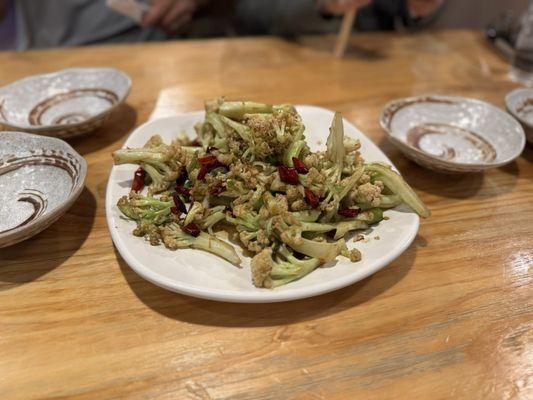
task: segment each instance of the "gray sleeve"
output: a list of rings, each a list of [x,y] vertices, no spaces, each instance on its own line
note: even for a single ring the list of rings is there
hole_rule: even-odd
[[[154,33],[151,29],[143,30],[132,20],[108,8],[104,0],[15,0],[17,19],[17,50],[24,50],[30,48],[40,48],[62,46],[72,46],[106,42],[123,41],[140,41],[149,39]]]

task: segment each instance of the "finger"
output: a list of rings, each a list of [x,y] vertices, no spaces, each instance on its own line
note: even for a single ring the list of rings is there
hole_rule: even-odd
[[[438,9],[442,5],[443,1],[441,0],[410,0],[409,3],[410,12],[415,15],[420,16],[425,16],[430,14]]]
[[[178,22],[184,14],[185,15],[188,11],[188,5],[184,2],[179,1],[174,3],[163,17],[160,23],[160,26],[167,30],[174,26],[178,24]]]
[[[152,0],[150,7],[144,16],[141,25],[146,28],[146,27],[150,27],[158,24],[165,15],[172,4],[172,0]]]
[[[187,13],[182,14],[169,25],[165,26],[163,26],[163,28],[168,34],[173,35],[183,30],[183,28],[187,26],[192,20],[193,13],[189,12],[185,12]]]

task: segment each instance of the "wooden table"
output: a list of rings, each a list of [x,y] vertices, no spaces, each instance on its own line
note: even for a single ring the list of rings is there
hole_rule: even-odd
[[[382,105],[394,98],[429,92],[449,93],[481,98],[503,108],[503,95],[515,86],[507,80],[508,65],[485,45],[480,32],[459,31],[411,35],[363,34],[354,37],[346,58],[338,61],[329,54],[334,38],[308,38],[297,44],[274,38],[197,41],[145,45],[115,46],[0,54],[0,85],[28,75],[75,66],[112,66],[128,72],[135,82],[128,101],[106,126],[90,136],[70,142],[87,159],[89,171],[84,192],[71,210],[49,229],[30,240],[0,251],[0,399],[54,398],[97,399],[135,398],[190,399],[524,399],[533,397],[533,311],[532,290],[533,240],[533,151],[531,146],[512,164],[479,175],[441,176],[409,162],[385,140],[377,121]],[[110,152],[120,147],[133,127],[147,120],[159,98],[159,110],[195,110],[202,107],[203,99],[223,95],[250,100],[315,104],[341,111],[388,154],[434,213],[423,223],[414,244],[388,267],[354,286],[315,298],[283,304],[248,305],[226,304],[189,298],[160,289],[137,276],[118,255],[109,236],[104,213],[104,194],[111,165]]]

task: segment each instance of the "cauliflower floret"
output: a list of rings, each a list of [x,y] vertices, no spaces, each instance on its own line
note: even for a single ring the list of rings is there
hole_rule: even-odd
[[[361,252],[360,251],[356,249],[351,249],[353,250],[349,250],[346,255],[350,260],[352,262],[357,262],[361,260],[362,258]]]
[[[292,226],[287,229],[281,232],[281,233],[280,237],[283,242],[288,244],[289,245],[299,245],[303,243],[303,239],[301,236],[301,230],[296,226]]]
[[[380,203],[381,186],[376,185],[372,184],[369,182],[362,185],[357,188],[356,201],[360,203],[364,203],[369,204],[373,207],[378,207]]]
[[[270,193],[266,193],[266,196],[262,196],[265,202],[264,208],[268,211],[268,215],[281,215],[288,212],[289,207],[288,206],[287,198],[279,193],[274,197],[271,196]]]
[[[326,177],[317,169],[313,167],[311,168],[310,168],[308,173],[306,176],[308,184],[312,184],[314,183],[320,185],[324,184],[326,180]]]
[[[143,147],[146,148],[151,148],[158,147],[163,145],[164,147],[165,143],[163,141],[161,136],[159,135],[152,135],[144,145]]]
[[[310,208],[309,205],[305,202],[304,198],[303,187],[299,186],[288,186],[286,193],[287,202],[290,204],[290,209],[293,211],[301,211]]]
[[[140,237],[143,237],[149,241],[151,245],[155,246],[160,244],[162,238],[161,233],[159,227],[153,224],[144,223],[140,223],[133,231],[133,235]]]
[[[306,155],[303,160],[304,164],[310,169],[314,168],[317,169],[321,169],[322,159],[323,157],[321,153],[311,153],[307,155]]]
[[[255,235],[247,231],[242,231],[240,232],[239,233],[239,238],[240,240],[245,246],[248,250],[254,253],[258,253],[262,250],[262,246],[256,241],[253,239],[255,239]]]
[[[346,153],[350,153],[357,152],[361,146],[360,141],[349,137],[344,137],[343,142],[343,143]]]
[[[293,202],[302,198],[302,196],[297,186],[291,186],[293,185],[287,187],[286,196],[288,203],[293,203]]]
[[[267,246],[271,244],[271,240],[268,237],[268,236],[263,229],[262,231],[262,229],[257,232],[257,241],[260,245],[265,246]]]
[[[263,287],[270,288],[272,284],[270,277],[273,265],[271,256],[272,254],[272,248],[266,248],[252,258],[251,263],[252,280],[254,285],[257,287]]]
[[[371,178],[368,173],[363,173],[359,179],[358,182],[359,186],[360,185],[370,182]]]
[[[290,207],[292,211],[302,211],[310,208],[310,207],[304,200],[300,199],[293,202],[292,202]]]
[[[243,123],[251,129],[251,134],[253,142],[253,154],[260,159],[264,159],[271,155],[278,155],[283,154],[288,144],[299,134],[303,131],[303,126],[300,118],[294,109],[288,108],[283,108],[271,114],[245,114]]]

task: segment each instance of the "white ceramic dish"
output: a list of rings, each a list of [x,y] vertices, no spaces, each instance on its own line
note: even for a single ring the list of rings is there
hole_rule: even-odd
[[[381,114],[380,123],[392,142],[408,157],[425,167],[444,172],[476,172],[505,165],[520,155],[525,145],[524,131],[516,120],[500,109],[482,101],[460,97],[429,95],[397,100],[387,104]]]
[[[362,252],[363,260],[357,263],[352,263],[340,256],[334,266],[318,269],[302,279],[273,290],[255,288],[252,284],[248,258],[243,257],[243,268],[239,269],[224,260],[203,251],[186,249],[173,252],[161,246],[153,247],[143,239],[132,235],[135,224],[122,217],[116,205],[119,198],[129,192],[132,177],[136,167],[132,165],[113,166],[108,183],[106,197],[106,212],[108,225],[114,242],[123,259],[141,276],[157,285],[170,290],[197,297],[230,302],[275,302],[310,297],[345,287],[372,274],[385,266],[397,257],[411,244],[417,233],[420,218],[405,207],[384,212],[390,219],[381,223],[369,233],[367,242],[348,242],[349,247],[356,247]],[[160,134],[167,143],[180,132],[192,133],[194,124],[203,120],[204,112],[198,111],[152,121],[137,128],[126,141],[124,147],[141,147],[153,134]],[[324,147],[334,113],[326,109],[309,106],[297,106],[306,127],[307,140],[312,149]],[[345,134],[360,139],[362,146],[361,154],[368,160],[385,162],[391,164],[390,160],[368,139],[357,128],[345,121]],[[242,256],[242,251],[237,247],[238,254]]]
[[[521,88],[511,91],[513,92],[508,93],[505,99],[506,106],[508,110],[515,118],[519,120],[523,127],[526,135],[527,140],[531,143],[533,143],[533,89]]]
[[[87,169],[85,160],[63,140],[19,132],[0,132],[0,247],[8,246],[26,239],[45,229],[66,212],[78,197],[83,189]]]
[[[79,135],[95,129],[101,125],[107,115],[115,108],[124,101],[131,87],[131,80],[125,73],[112,68],[72,68],[53,73],[33,76],[25,78],[0,88],[0,124],[12,129],[64,138]]]

